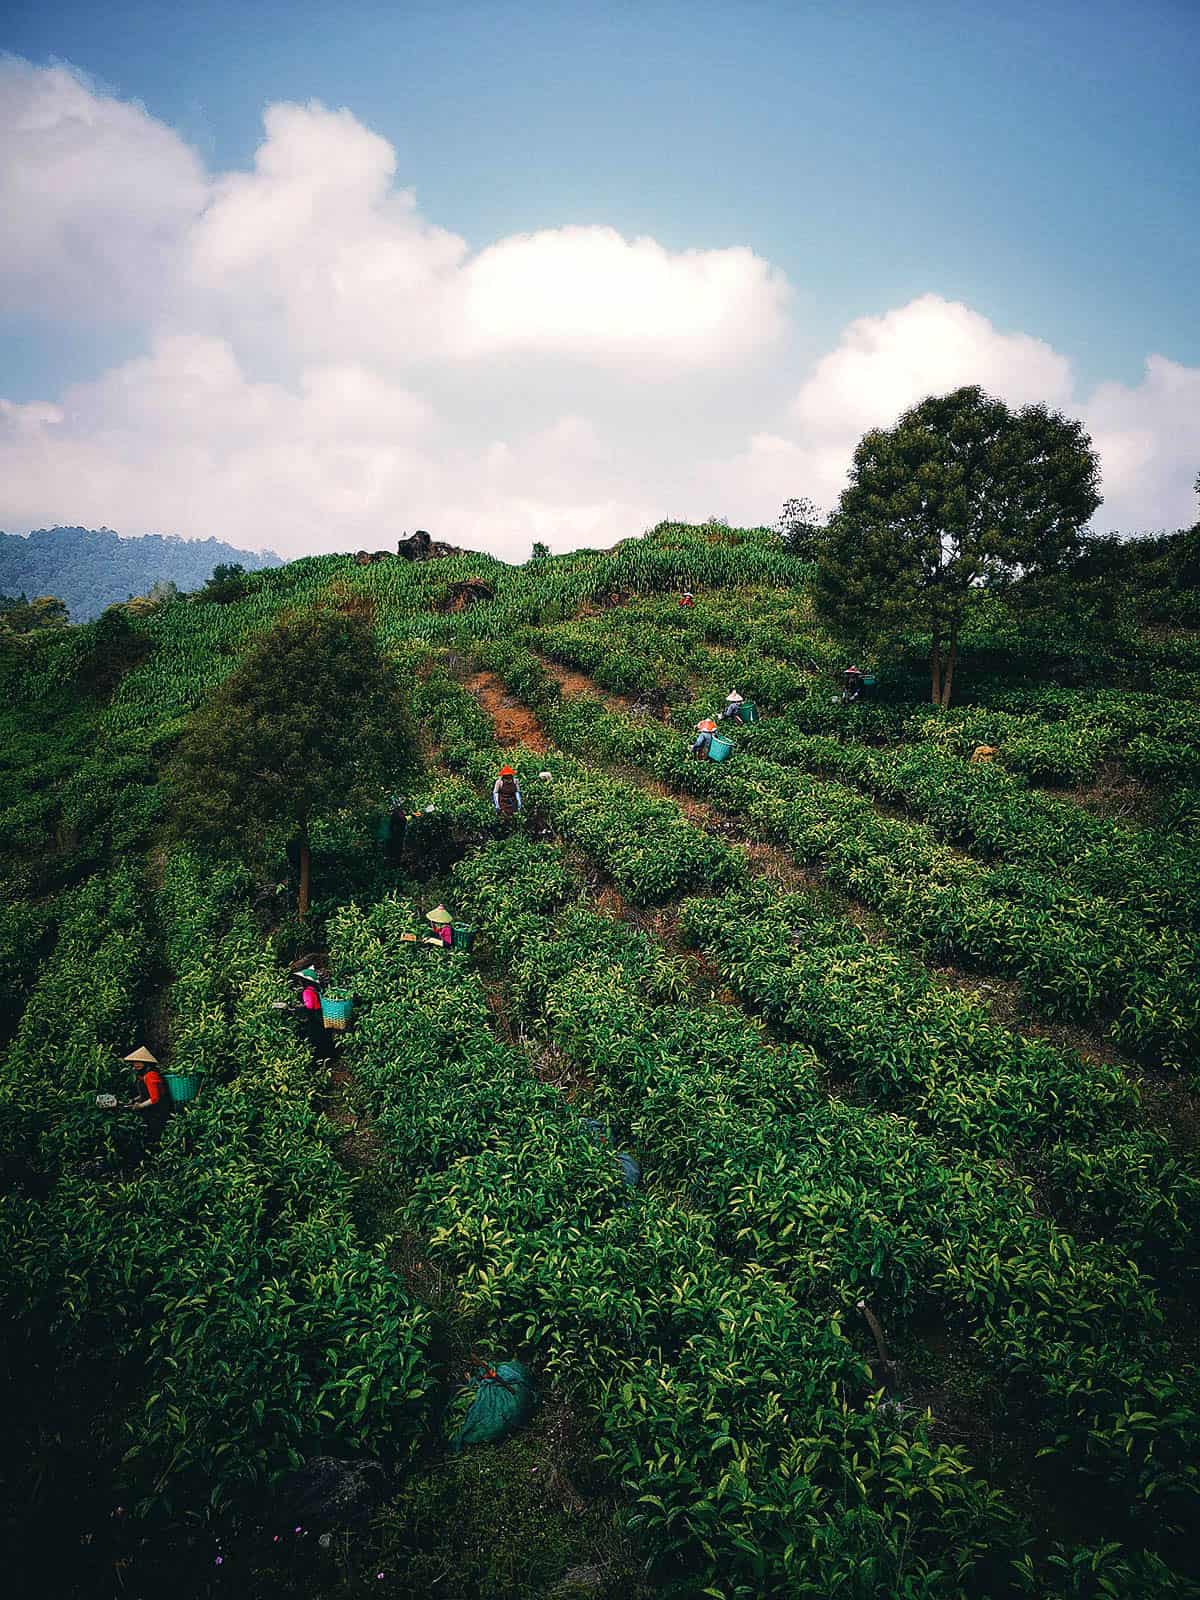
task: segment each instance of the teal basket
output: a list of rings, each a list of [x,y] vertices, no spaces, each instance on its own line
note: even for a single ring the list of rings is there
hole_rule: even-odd
[[[869,687],[874,686],[876,682],[875,676],[869,674],[863,676],[863,685]]]
[[[452,925],[452,948],[468,951],[472,949],[476,931],[474,927],[463,925]]]
[[[733,750],[732,742],[714,735],[709,746],[709,755],[711,760],[721,762],[727,758]]]
[[[743,722],[747,724],[753,723],[758,720],[758,714],[756,706],[754,702],[744,701],[741,708]]]
[[[353,1010],[353,996],[343,991],[326,991],[321,998],[321,1007],[323,1022],[326,1029],[343,1032],[349,1025]]]
[[[195,1099],[202,1083],[202,1075],[164,1072],[163,1075],[171,1101],[175,1105],[185,1104]]]
[[[376,818],[373,829],[375,838],[379,841],[385,843],[390,840],[392,829],[392,823],[390,813],[386,813]]]

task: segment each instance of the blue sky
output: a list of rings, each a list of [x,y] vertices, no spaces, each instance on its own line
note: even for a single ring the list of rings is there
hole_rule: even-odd
[[[605,227],[629,242],[646,236],[669,254],[747,250],[787,281],[787,324],[762,337],[762,360],[732,371],[729,349],[713,347],[712,360],[739,388],[738,404],[723,418],[714,401],[696,426],[706,456],[743,464],[705,482],[741,521],[783,481],[760,471],[765,451],[834,494],[833,433],[814,443],[800,426],[821,404],[794,398],[858,319],[884,319],[925,298],[966,307],[1000,337],[1028,335],[1070,365],[1049,399],[1084,416],[1110,447],[1122,521],[1185,518],[1200,451],[1188,474],[1184,460],[1200,361],[1200,10],[1194,0],[1152,0],[1141,5],[910,0],[838,4],[541,5],[221,4],[8,4],[0,29],[0,47],[37,70],[67,63],[106,101],[136,102],[188,146],[210,179],[254,168],[266,106],[283,101],[343,108],[395,150],[395,185],[413,190],[420,215],[476,253],[519,235]],[[227,339],[244,377],[303,383],[295,331],[269,351],[226,318],[209,325],[175,303],[142,319],[136,295],[120,313],[93,318],[11,292],[0,303],[0,396],[13,404],[60,403],[72,384],[95,383],[170,330]],[[546,340],[470,388],[528,392],[544,425],[565,392],[610,460],[612,482],[593,470],[585,502],[628,515],[690,482],[685,450],[657,482],[631,461],[640,491],[626,502],[613,492],[629,447],[610,424],[618,405],[611,362],[597,384],[546,379]],[[458,444],[474,460],[499,442],[542,474],[500,405],[462,424]],[[982,354],[980,378],[1002,392],[1013,362]],[[552,523],[569,479],[569,452],[552,496],[530,494]],[[436,382],[425,397],[453,433],[454,416]],[[1150,383],[1144,364],[1154,354],[1171,364]],[[33,515],[36,495],[0,515]],[[642,384],[637,361],[624,374],[631,393]]]

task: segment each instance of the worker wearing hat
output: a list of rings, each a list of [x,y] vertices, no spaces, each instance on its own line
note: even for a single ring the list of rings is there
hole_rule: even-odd
[[[424,942],[433,944],[440,943],[446,947],[451,947],[453,938],[451,922],[451,915],[442,903],[426,914],[426,920],[430,922],[433,937]]]
[[[317,1060],[328,1063],[336,1058],[335,1032],[325,1027],[321,1003],[320,985],[322,981],[319,973],[313,965],[304,968],[294,969],[291,974],[293,981],[302,985],[299,1008],[299,1019]]]
[[[858,665],[852,665],[844,672],[844,685],[842,697],[843,701],[857,701],[860,697],[864,675]]]
[[[171,1109],[171,1103],[166,1084],[155,1057],[144,1045],[122,1058],[134,1068],[142,1098],[135,1098],[126,1103],[124,1109],[137,1111],[143,1116],[147,1142],[154,1143],[161,1136]]]
[[[743,699],[737,691],[733,690],[727,695],[723,712],[723,719],[742,722],[742,711]]]
[[[503,765],[493,789],[493,805],[497,813],[506,818],[513,818],[522,807],[522,800],[514,768],[509,765]]]
[[[708,756],[713,736],[717,731],[717,722],[710,717],[704,717],[695,725],[696,737],[691,747],[692,753],[702,759]]]

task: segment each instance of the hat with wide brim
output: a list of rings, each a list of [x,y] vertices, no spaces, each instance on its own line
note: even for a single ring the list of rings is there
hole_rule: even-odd
[[[302,978],[314,983],[319,982],[319,973],[310,967],[293,972],[293,976],[297,978]]]
[[[451,914],[444,906],[440,905],[426,914],[426,919],[436,925],[444,925],[450,923],[451,919]]]
[[[500,768],[499,776],[515,776],[515,769],[509,765],[505,765]]]
[[[158,1064],[157,1059],[145,1046],[141,1046],[123,1058],[125,1062],[133,1064]]]

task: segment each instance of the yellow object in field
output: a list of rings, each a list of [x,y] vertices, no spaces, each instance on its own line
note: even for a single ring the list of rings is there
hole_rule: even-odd
[[[991,761],[997,753],[997,748],[986,745],[980,745],[974,751],[970,759],[972,763],[986,762]]]

